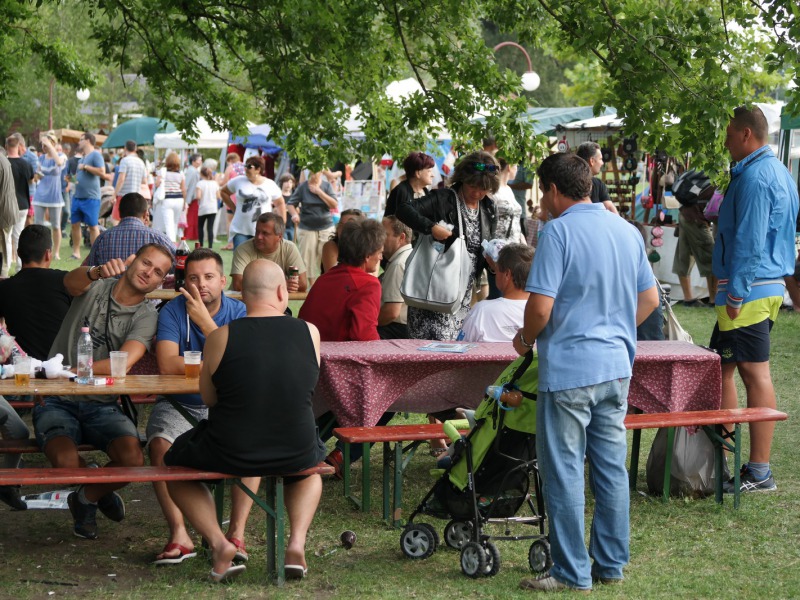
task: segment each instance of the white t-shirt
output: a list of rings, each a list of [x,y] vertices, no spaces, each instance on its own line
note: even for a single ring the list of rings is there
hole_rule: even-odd
[[[216,213],[218,209],[217,194],[219,190],[219,186],[216,181],[201,179],[197,184],[196,189],[201,191],[201,196],[198,205],[198,216],[202,216]]]
[[[257,186],[250,182],[246,176],[239,176],[229,181],[226,186],[230,191],[236,195],[236,209],[231,224],[231,232],[250,236],[254,236],[256,223],[253,219],[265,212],[272,212],[272,201],[282,197],[281,189],[271,179],[266,178]]]
[[[504,298],[499,298],[492,300],[485,300],[477,303],[469,311],[462,325],[463,341],[474,342],[502,342],[511,341],[516,333],[524,325],[524,313],[527,300],[511,300]]]

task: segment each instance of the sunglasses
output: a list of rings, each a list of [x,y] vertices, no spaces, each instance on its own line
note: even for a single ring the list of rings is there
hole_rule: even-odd
[[[260,168],[258,165],[254,164],[247,165],[246,169],[253,169],[260,170]]]
[[[488,172],[493,173],[499,170],[499,168],[497,165],[482,163],[472,163],[471,167],[474,171],[481,172]]]

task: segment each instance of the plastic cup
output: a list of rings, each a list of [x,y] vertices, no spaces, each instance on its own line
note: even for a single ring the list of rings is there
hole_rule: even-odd
[[[128,353],[125,351],[111,351],[110,355],[111,377],[115,379],[125,379],[127,368]]]
[[[15,384],[18,386],[28,386],[30,383],[31,359],[29,356],[15,356],[13,360],[15,379]]]
[[[198,379],[200,374],[200,369],[202,357],[202,352],[198,351],[184,351],[185,369],[185,379]]]

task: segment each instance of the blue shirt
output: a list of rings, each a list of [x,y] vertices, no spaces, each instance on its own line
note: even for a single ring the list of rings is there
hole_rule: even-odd
[[[587,386],[631,376],[636,346],[636,313],[639,294],[655,286],[654,276],[647,260],[642,237],[637,230],[623,219],[607,211],[603,204],[574,204],[558,218],[547,223],[540,236],[526,287],[526,291],[554,298],[551,317],[537,340],[539,356],[539,391],[556,391]]]
[[[205,337],[199,327],[188,318],[186,307],[186,299],[181,295],[168,303],[162,308],[158,318],[157,341],[171,341],[178,344],[180,357],[184,355],[184,351],[202,351],[205,343]],[[236,319],[246,317],[246,311],[245,306],[241,301],[229,298],[223,293],[221,297],[222,302],[219,310],[213,319],[217,326],[223,326]],[[193,406],[203,406],[200,394],[183,394],[172,396],[182,404]],[[190,326],[187,333],[187,321]]]
[[[80,199],[101,199],[100,188],[100,176],[95,175],[83,169],[79,169],[77,173],[77,182],[74,197]],[[80,160],[79,164],[83,164],[92,167],[101,168],[105,173],[105,164],[102,155],[99,151],[95,150]]]
[[[783,296],[784,288],[783,277],[793,274],[795,262],[795,234],[798,205],[797,185],[786,168],[774,155],[769,146],[763,146],[740,161],[731,169],[731,180],[719,210],[717,237],[712,256],[712,269],[720,284],[717,291],[716,304],[722,307],[726,304],[737,307],[744,303],[770,296]]]

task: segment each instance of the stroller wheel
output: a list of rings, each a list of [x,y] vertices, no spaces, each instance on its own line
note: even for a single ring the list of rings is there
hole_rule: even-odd
[[[549,570],[552,565],[549,543],[546,539],[536,539],[531,545],[529,551],[529,565],[533,573],[543,573]]]
[[[444,530],[444,539],[447,546],[454,549],[461,549],[467,541],[468,543],[472,538],[472,523],[468,521],[451,520],[446,526]]]
[[[411,524],[406,526],[401,535],[401,549],[405,556],[412,559],[425,559],[432,555],[436,548],[436,538],[431,526],[426,524]]]
[[[495,544],[491,542],[486,542],[485,550],[486,556],[486,568],[483,575],[489,577],[496,575],[500,569],[500,554]]]
[[[469,577],[473,578],[477,578],[485,574],[487,570],[487,554],[483,547],[477,542],[471,541],[465,543],[461,550],[460,560],[462,572]]]
[[[437,549],[440,544],[440,539],[438,533],[435,528],[431,525],[427,523],[417,523],[428,530],[430,537],[433,541],[433,552]]]

